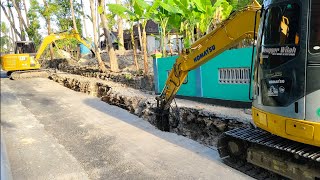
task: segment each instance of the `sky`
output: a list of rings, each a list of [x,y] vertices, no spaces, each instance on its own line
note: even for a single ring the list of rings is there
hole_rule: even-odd
[[[38,19],[40,20],[41,30],[40,28],[39,32],[43,37],[47,35],[46,23],[44,19],[42,18]],[[93,33],[92,22],[87,18],[85,19],[87,28],[88,34],[89,37],[93,37]],[[87,15],[91,16],[91,13],[89,0],[83,0],[84,8],[84,13]],[[9,21],[7,19],[1,7],[1,22],[5,22],[7,25],[7,27],[10,27]],[[14,15],[16,19],[15,24],[16,22],[16,27],[19,27],[18,18],[17,12],[13,11]],[[58,29],[57,26],[52,22],[52,27],[57,33]],[[115,0],[106,0],[106,3],[115,3]],[[30,4],[28,3],[31,1],[27,0],[26,1],[27,5],[27,9],[29,9]],[[42,0],[38,0],[39,4],[42,5],[43,5],[43,1]],[[22,10],[22,14],[24,15],[25,14],[24,10]],[[74,0],[79,3],[80,3],[80,0]],[[83,21],[80,22],[83,24]],[[11,36],[11,33],[10,34]]]

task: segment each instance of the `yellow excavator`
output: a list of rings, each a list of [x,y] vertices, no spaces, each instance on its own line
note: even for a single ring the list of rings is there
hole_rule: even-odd
[[[44,69],[40,69],[41,67],[39,60],[46,48],[49,44],[53,43],[58,40],[69,39],[75,39],[90,49],[94,56],[94,51],[92,50],[90,45],[85,41],[77,31],[73,30],[69,32],[68,31],[57,33],[53,33],[45,37],[42,42],[37,52],[35,50],[35,46],[33,42],[29,41],[22,41],[16,42],[15,50],[15,54],[8,54],[1,56],[1,61],[2,69],[6,71],[8,76],[12,79],[17,79],[35,77],[48,77],[49,71]]]
[[[255,43],[252,54],[252,66],[249,88],[249,96],[252,100],[252,128],[238,128],[223,133],[219,138],[217,146],[221,158],[228,164],[232,166],[238,163],[247,164],[284,177],[294,179],[320,179],[320,0],[265,0],[262,6],[254,0],[252,5],[234,13],[216,29],[203,37],[193,44],[190,49],[178,57],[169,75],[162,93],[157,98],[157,120],[156,124],[159,129],[166,131],[170,131],[169,110],[171,102],[190,71],[198,67],[244,39],[252,39]]]

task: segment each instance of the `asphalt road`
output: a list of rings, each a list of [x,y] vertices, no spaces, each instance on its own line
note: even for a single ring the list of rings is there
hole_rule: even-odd
[[[47,79],[10,80],[6,78],[1,78],[1,125],[6,144],[8,157],[10,163],[13,179],[126,179],[249,179],[251,178],[223,164],[220,160],[217,152],[187,138],[171,133],[161,132],[145,121],[117,107],[108,105],[97,98],[73,91]]]

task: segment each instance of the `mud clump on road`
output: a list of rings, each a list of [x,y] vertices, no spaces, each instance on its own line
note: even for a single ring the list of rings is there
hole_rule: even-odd
[[[180,135],[188,137],[201,143],[210,146],[216,146],[218,136],[223,132],[238,127],[245,127],[249,126],[248,120],[250,116],[245,114],[242,110],[237,110],[234,116],[228,116],[229,112],[221,113],[221,110],[215,110],[213,111],[200,107],[199,103],[192,102],[192,106],[184,100],[178,100],[177,103],[179,107],[171,108],[170,113],[170,131]],[[49,78],[64,86],[76,91],[86,93],[101,98],[101,100],[109,104],[117,106],[127,110],[131,113],[140,117],[154,125],[156,124],[156,116],[155,112],[156,108],[156,102],[155,97],[150,91],[142,92],[122,84],[109,81],[105,81],[94,78],[87,78],[79,75],[63,74],[56,73]],[[241,119],[241,116],[248,118],[245,120]],[[244,113],[240,115],[239,113]]]

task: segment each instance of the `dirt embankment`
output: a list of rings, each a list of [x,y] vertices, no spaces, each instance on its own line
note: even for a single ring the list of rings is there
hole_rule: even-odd
[[[211,146],[215,146],[219,135],[223,132],[238,127],[244,127],[249,126],[250,115],[245,113],[245,109],[233,109],[215,106],[184,100],[177,100],[177,107],[171,108],[170,113],[170,131],[190,138],[204,144]],[[128,87],[126,83],[123,84],[110,81],[106,81],[111,75],[106,78],[101,78],[102,74],[97,72],[91,72],[88,69],[88,72],[82,71],[85,74],[78,73],[82,76],[63,73],[56,73],[51,76],[50,79],[64,86],[74,90],[92,95],[101,98],[101,100],[107,103],[118,106],[148,121],[155,126],[156,123],[156,113],[155,115],[156,102],[155,97],[152,92],[147,91],[143,92],[140,90]],[[88,73],[91,75],[84,75]],[[90,76],[94,74],[97,76]],[[99,79],[93,77],[98,77]]]
[[[133,70],[124,71],[117,73],[109,71],[110,72],[103,73],[99,71],[98,66],[94,65],[92,65],[80,66],[74,63],[70,63],[70,60],[62,59],[56,59],[53,61],[46,61],[46,62],[43,66],[47,68],[52,68],[68,73],[82,76],[87,77],[97,78],[103,80],[111,81],[124,84],[129,87],[130,87],[144,91],[154,91],[154,80],[152,75],[144,75],[140,72],[135,72],[135,74]]]

